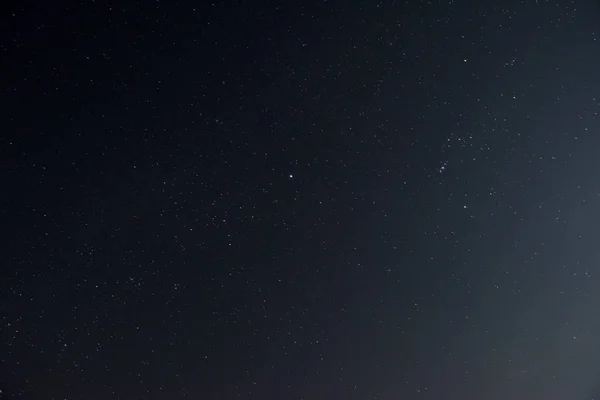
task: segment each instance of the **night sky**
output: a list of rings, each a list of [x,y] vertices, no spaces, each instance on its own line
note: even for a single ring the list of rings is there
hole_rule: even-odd
[[[0,398],[47,399],[188,399],[395,400],[399,399],[582,400],[600,399],[600,4],[592,1],[431,1],[211,2],[111,1],[12,2],[0,18]]]

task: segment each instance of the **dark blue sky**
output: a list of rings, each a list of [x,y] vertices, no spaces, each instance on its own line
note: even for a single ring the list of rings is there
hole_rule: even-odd
[[[502,1],[476,5],[466,2],[312,2],[301,5],[269,2],[63,2],[54,4],[18,3],[0,16],[1,109],[0,172],[4,190],[0,198],[0,398],[59,399],[462,399],[592,400],[600,396],[600,249],[596,243],[600,233],[600,6],[593,2]]]

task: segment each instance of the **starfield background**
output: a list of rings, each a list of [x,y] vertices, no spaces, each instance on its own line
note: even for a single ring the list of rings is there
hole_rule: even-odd
[[[0,22],[0,399],[332,399],[591,400],[600,395],[600,5],[593,1],[219,1],[23,1],[4,6]]]

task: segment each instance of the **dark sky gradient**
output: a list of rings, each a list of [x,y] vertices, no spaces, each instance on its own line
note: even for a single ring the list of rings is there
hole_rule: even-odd
[[[0,398],[47,399],[203,399],[390,400],[395,399],[590,400],[600,397],[600,5],[592,1],[388,2],[188,2],[115,2],[16,2],[0,16],[0,180]]]

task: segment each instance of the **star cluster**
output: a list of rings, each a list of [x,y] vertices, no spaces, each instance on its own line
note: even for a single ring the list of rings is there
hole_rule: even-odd
[[[470,4],[463,2],[338,2],[329,0],[309,3],[229,2],[104,2],[18,3],[0,18],[0,55],[4,71],[0,86],[4,134],[0,138],[0,215],[2,238],[0,289],[0,397],[34,399],[413,399],[593,399],[599,397],[600,273],[596,239],[600,236],[600,135],[600,22],[598,5],[569,2],[517,1]]]

